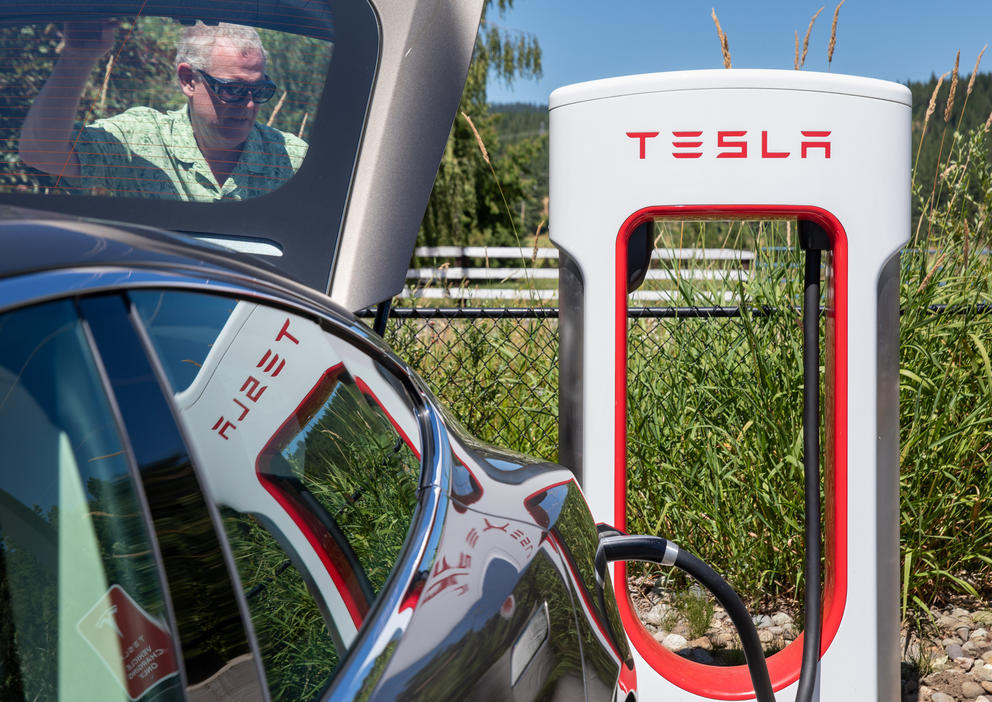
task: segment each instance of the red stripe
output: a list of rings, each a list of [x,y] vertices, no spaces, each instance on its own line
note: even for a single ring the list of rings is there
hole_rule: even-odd
[[[828,211],[814,206],[752,205],[716,205],[712,206],[677,206],[645,208],[634,213],[622,225],[616,239],[615,358],[615,526],[626,532],[627,276],[627,245],[630,234],[641,224],[656,219],[687,219],[701,216],[719,219],[771,219],[796,218],[812,221],[824,228],[831,237],[834,279],[828,281],[828,301],[833,296],[833,308],[828,314],[834,321],[833,355],[834,371],[833,386],[826,389],[833,392],[833,465],[824,465],[826,491],[825,557],[821,658],[834,640],[844,614],[848,577],[847,549],[848,533],[847,477],[848,367],[848,266],[847,235],[839,221]],[[641,624],[630,601],[624,563],[615,563],[615,590],[627,594],[617,598],[624,626],[635,647],[653,669],[672,683],[694,694],[719,700],[749,700],[755,697],[747,666],[713,667],[692,662],[663,648]],[[778,691],[798,680],[802,654],[802,634],[797,639],[766,660],[774,691]]]
[[[260,452],[256,461],[256,474],[262,486],[278,503],[294,522],[313,549],[331,578],[349,613],[356,628],[360,628],[369,608],[356,576],[343,554],[315,516],[290,493],[283,490],[265,473],[272,456],[280,452],[298,433],[299,428],[305,425],[325,402],[338,382],[338,377],[344,370],[343,364],[339,363],[326,371],[296,409],[283,423]]]

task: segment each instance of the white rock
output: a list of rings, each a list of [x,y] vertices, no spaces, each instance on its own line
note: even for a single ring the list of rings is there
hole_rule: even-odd
[[[783,612],[779,612],[772,615],[772,621],[775,626],[784,627],[793,624],[793,618],[787,614]]]
[[[988,631],[984,628],[978,628],[971,632],[970,639],[987,638],[988,636]]]
[[[772,618],[767,615],[756,615],[751,618],[756,628],[766,628],[772,625]]]
[[[954,698],[947,694],[943,692],[937,691],[939,692],[934,692],[930,698],[931,702],[955,702]]]
[[[971,672],[979,681],[992,681],[992,666],[985,664],[980,665],[976,665]]]
[[[981,685],[970,680],[962,683],[961,687],[963,696],[968,699],[975,698],[984,693],[985,691]]]
[[[760,642],[765,644],[770,643],[774,640],[775,636],[774,635],[769,628],[763,628],[758,630],[758,637]]]
[[[669,650],[674,652],[679,651],[687,647],[687,640],[683,636],[676,634],[668,634],[661,642],[662,646]]]
[[[659,603],[654,606],[648,611],[644,617],[644,621],[649,624],[656,626],[661,626],[668,611],[668,606],[663,603]]]

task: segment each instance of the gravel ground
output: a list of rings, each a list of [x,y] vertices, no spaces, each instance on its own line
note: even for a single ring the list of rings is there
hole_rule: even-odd
[[[932,611],[923,633],[904,631],[901,638],[902,662],[902,702],[992,702],[992,607],[972,603],[970,607],[952,607]],[[744,662],[736,632],[726,613],[714,605],[705,632],[700,631],[706,615],[697,615],[696,630],[661,597],[650,580],[632,580],[632,599],[644,625],[663,646],[699,663],[714,665],[736,665]],[[761,640],[768,654],[781,649],[798,635],[795,613],[784,607],[753,616]],[[685,611],[684,601],[678,610]]]

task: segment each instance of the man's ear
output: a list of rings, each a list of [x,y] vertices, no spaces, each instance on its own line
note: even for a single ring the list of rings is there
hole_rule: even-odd
[[[192,66],[187,63],[181,63],[176,67],[177,76],[183,92],[188,97],[192,97],[195,88],[194,84],[195,72]]]

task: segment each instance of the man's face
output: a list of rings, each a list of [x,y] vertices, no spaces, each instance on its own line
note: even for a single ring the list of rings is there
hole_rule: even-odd
[[[254,125],[259,107],[253,98],[242,104],[227,104],[218,99],[202,76],[186,64],[179,64],[179,76],[183,89],[189,100],[190,116],[194,133],[201,149],[236,149],[244,143]],[[260,51],[250,51],[245,55],[226,38],[218,38],[213,49],[208,73],[215,78],[223,80],[235,80],[251,83],[261,82],[264,78],[265,61]]]

